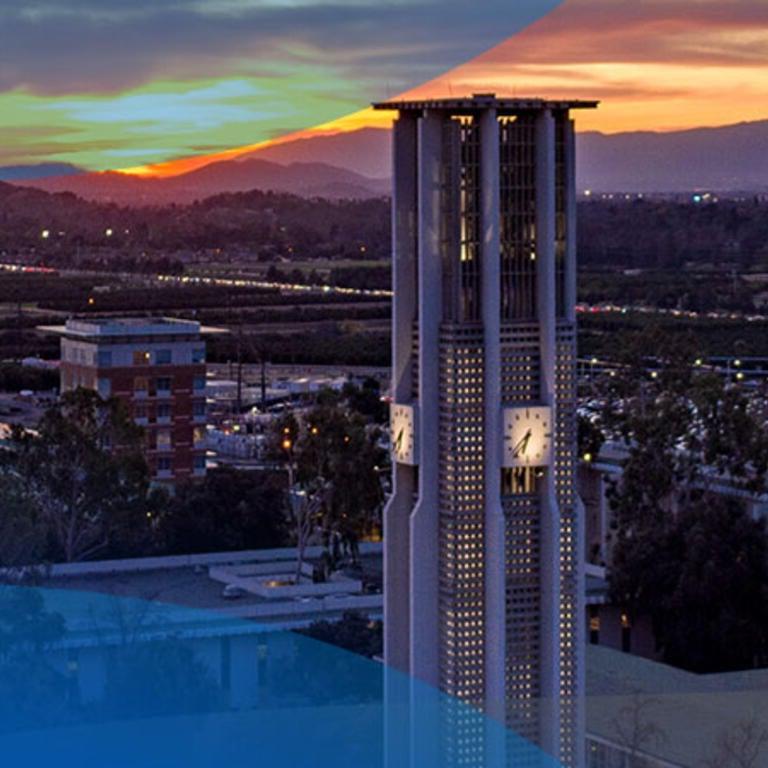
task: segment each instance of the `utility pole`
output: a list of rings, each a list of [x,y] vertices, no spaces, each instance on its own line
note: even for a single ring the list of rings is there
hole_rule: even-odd
[[[263,348],[260,355],[261,367],[261,405],[263,411],[266,407],[266,362],[264,353]]]
[[[243,332],[242,325],[242,311],[239,318],[237,341],[237,383],[236,406],[236,412],[238,417],[242,410],[242,336]]]

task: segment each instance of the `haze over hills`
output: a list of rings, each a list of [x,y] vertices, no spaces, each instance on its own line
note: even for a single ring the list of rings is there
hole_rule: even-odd
[[[144,178],[117,173],[89,173],[16,181],[48,191],[71,191],[87,199],[137,205],[185,203],[219,193],[258,189],[288,192],[308,197],[347,198],[370,198],[390,193],[389,130],[368,128],[348,133],[300,139],[268,147],[242,158],[217,162],[185,174],[159,179]],[[685,192],[702,188],[720,192],[768,190],[768,120],[715,128],[705,128],[666,133],[638,132],[607,135],[595,132],[578,134],[578,188],[607,192]]]

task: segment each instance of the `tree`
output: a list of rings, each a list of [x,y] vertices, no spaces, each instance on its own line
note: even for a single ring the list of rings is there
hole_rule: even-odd
[[[38,563],[42,560],[45,553],[45,536],[40,523],[36,508],[21,477],[10,466],[0,466],[0,568],[13,570]]]
[[[272,434],[272,452],[275,457],[288,463],[290,494],[302,494],[309,499],[321,494],[322,504],[318,509],[318,520],[311,519],[312,527],[320,526],[327,544],[333,537],[338,537],[353,560],[357,561],[359,540],[376,526],[383,503],[383,496],[378,469],[385,459],[384,453],[377,445],[378,432],[368,427],[363,417],[336,404],[325,404],[312,407],[299,418],[289,414],[277,422]]]
[[[597,458],[605,439],[602,432],[597,424],[584,415],[579,414],[577,423],[578,447],[579,456],[586,461],[590,461]]]
[[[716,740],[714,755],[706,761],[706,768],[757,768],[765,763],[766,755],[766,747],[768,747],[768,729],[764,726],[763,721],[753,714],[749,719],[739,722],[734,728],[721,731]]]
[[[294,580],[296,584],[300,584],[303,576],[303,571],[306,549],[319,521],[322,510],[327,501],[331,485],[321,477],[316,478],[308,487],[297,487],[293,481],[293,467],[289,464],[289,484],[288,499],[290,515],[293,522],[296,536],[297,561]]]
[[[376,423],[382,423],[388,420],[388,406],[386,402],[382,401],[379,381],[368,376],[363,381],[361,386],[357,386],[351,382],[345,384],[342,393],[346,400],[349,408],[354,412],[358,413]]]
[[[33,722],[38,728],[57,723],[67,718],[67,698],[69,683],[66,676],[49,663],[48,655],[42,651],[50,644],[59,640],[65,635],[65,621],[61,615],[46,610],[42,592],[33,588],[4,585],[0,590],[0,729],[8,731],[20,726],[27,727]]]
[[[86,559],[100,553],[130,551],[149,534],[145,508],[149,488],[147,467],[141,449],[142,432],[129,419],[122,404],[114,399],[104,401],[94,391],[80,389],[64,394],[59,402],[45,413],[33,434],[16,429],[12,437],[11,469],[24,484],[26,498],[32,504],[48,538],[49,556],[71,562]]]
[[[723,484],[756,492],[765,491],[768,462],[768,428],[755,403],[743,390],[707,373],[696,372],[695,362],[680,363],[691,358],[690,349],[660,342],[653,376],[645,369],[611,383],[616,396],[610,429],[624,440],[630,451],[620,480],[609,489],[608,497],[614,516],[614,544],[609,579],[612,599],[631,615],[645,614],[651,617],[658,646],[667,662],[701,672],[752,667],[766,653],[768,608],[768,548],[764,523],[751,520],[735,496],[724,496],[718,487]]]
[[[314,622],[307,628],[302,630],[297,630],[299,633],[361,655],[371,658],[383,654],[383,626],[381,621],[372,621],[366,616],[356,611],[345,611],[340,621],[333,621],[322,620]]]
[[[737,503],[718,495],[701,493],[676,514],[657,517],[657,525],[638,527],[618,538],[609,578],[612,599],[633,615],[647,615],[651,618],[657,645],[666,662],[701,673],[749,668],[764,659],[768,648],[768,543],[764,522],[751,520]]]
[[[612,722],[615,740],[627,756],[626,768],[641,768],[647,764],[642,754],[650,748],[659,746],[667,739],[664,730],[648,715],[648,710],[658,703],[656,699],[645,697],[636,692],[628,704],[620,708],[616,716]]]
[[[227,467],[210,470],[202,482],[188,484],[178,488],[175,496],[169,500],[166,510],[161,511],[157,534],[164,551],[171,553],[186,553],[282,547],[287,544],[288,528],[282,505],[281,479],[273,473],[247,472]]]

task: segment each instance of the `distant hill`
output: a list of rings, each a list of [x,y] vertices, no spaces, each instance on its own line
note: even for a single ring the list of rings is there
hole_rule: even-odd
[[[0,181],[13,182],[44,178],[55,176],[70,176],[84,173],[83,169],[71,164],[65,163],[40,163],[42,164],[0,166]]]
[[[703,128],[669,133],[637,132],[608,135],[594,132],[581,133],[578,138],[578,182],[580,187],[604,191],[663,192],[682,192],[700,188],[721,191],[762,191],[768,189],[768,120],[714,128]]]
[[[161,179],[149,179],[113,172],[83,174],[78,176],[61,176],[23,182],[27,185],[51,192],[70,191],[86,199],[129,205],[162,205],[172,203],[184,204],[225,192],[238,192],[257,189],[291,193],[306,197],[365,199],[388,194],[389,181],[370,178],[346,169],[317,162],[292,163],[285,165],[255,157],[246,158],[217,162],[182,175]]]
[[[241,158],[217,162],[188,173],[164,179],[148,179],[116,173],[87,173],[16,181],[52,192],[71,191],[87,199],[131,205],[183,204],[215,194],[256,189],[286,192],[306,197],[365,199],[390,193],[390,139],[388,130],[368,128],[348,133],[295,140],[263,149]],[[729,126],[664,133],[642,132],[611,134],[588,132],[578,135],[578,188],[609,192],[684,192],[702,188],[718,191],[762,191],[768,189],[768,120]]]
[[[356,131],[328,136],[320,136],[292,141],[258,150],[252,156],[262,159],[285,164],[301,162],[317,162],[353,171],[368,177],[382,179],[390,177],[391,173],[390,144],[390,130],[378,128],[365,128]]]

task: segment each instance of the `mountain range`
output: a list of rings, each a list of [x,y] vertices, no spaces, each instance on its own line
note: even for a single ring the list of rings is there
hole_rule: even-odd
[[[608,135],[595,132],[580,133],[577,139],[578,183],[581,189],[592,189],[607,192],[685,192],[700,189],[722,192],[745,191],[763,191],[768,189],[768,119],[714,128],[701,128],[667,133],[635,132]]]
[[[180,204],[220,193],[260,189],[336,199],[376,197],[390,193],[389,130],[367,128],[347,133],[300,139],[271,146],[242,157],[213,163],[184,174],[162,178],[144,178],[115,172],[87,173],[68,167],[67,173],[30,179],[17,169],[14,182],[53,192],[70,191],[84,198],[129,205]],[[736,191],[763,191],[768,189],[768,120],[720,127],[671,132],[637,132],[614,134],[587,132],[578,134],[578,188],[606,192],[674,193],[704,189],[721,192]]]
[[[45,163],[25,165],[20,165],[0,166],[0,181],[9,182],[22,182],[26,180],[31,180],[56,176],[65,176],[85,173],[82,169],[72,164],[66,163],[53,163]]]

